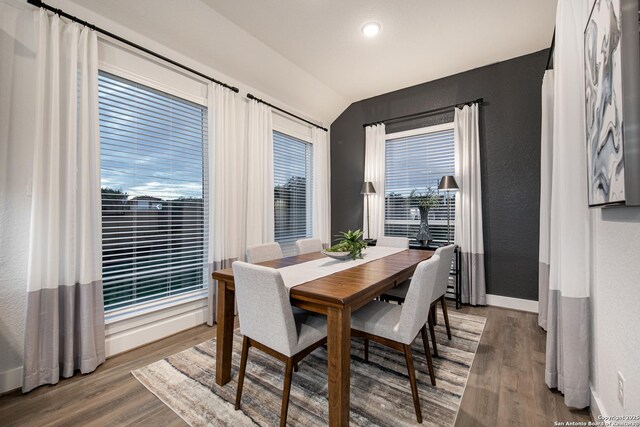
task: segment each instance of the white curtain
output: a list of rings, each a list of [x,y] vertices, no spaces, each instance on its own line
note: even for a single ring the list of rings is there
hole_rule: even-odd
[[[486,283],[484,263],[481,175],[481,169],[479,131],[479,108],[477,104],[455,109],[454,126],[455,161],[455,177],[460,189],[456,194],[455,209],[455,235],[454,242],[461,247],[462,302],[474,305],[486,305]]]
[[[331,242],[331,234],[330,219],[331,215],[330,194],[330,146],[327,132],[321,129],[313,127],[312,132],[313,158],[313,171],[314,175],[313,182],[312,225],[313,237],[321,239],[322,243],[329,246]]]
[[[208,255],[209,273],[208,312],[207,323],[211,326],[215,322],[216,308],[216,284],[211,278],[211,273],[216,270],[229,267],[234,260],[243,258],[245,252],[244,237],[245,229],[244,225],[245,213],[244,209],[246,185],[244,167],[245,145],[241,139],[239,127],[243,122],[238,116],[240,104],[236,93],[218,84],[210,83],[208,87],[209,161],[209,202],[207,207],[209,214],[209,240]]]
[[[553,156],[553,142],[554,86],[554,70],[546,70],[542,85],[542,111],[541,134],[541,172],[539,242],[539,309],[538,322],[541,327],[546,329],[547,319],[549,279],[550,224],[551,220],[551,191]]]
[[[385,195],[385,153],[386,133],[384,124],[377,124],[379,125],[367,126],[365,130],[365,159],[364,182],[372,182],[377,194],[371,194],[363,197],[363,226],[364,236],[374,239],[384,235]],[[368,229],[367,220],[367,213],[369,217],[370,230]],[[367,196],[369,199],[369,212],[367,212]]]
[[[550,227],[549,282],[545,379],[548,386],[564,393],[566,406],[583,408],[590,405],[589,376],[590,356],[589,335],[590,325],[589,298],[589,219],[585,173],[586,161],[584,65],[583,60],[583,32],[588,14],[589,2],[582,0],[560,0],[557,7],[554,70],[554,104]]]
[[[271,108],[254,100],[249,100],[247,122],[247,138],[246,155],[247,159],[246,208],[246,245],[250,246],[274,241],[274,205],[273,162],[273,121]]]
[[[105,360],[104,321],[101,251],[101,205],[99,144],[97,39],[95,32],[75,24],[64,24],[57,15],[49,17],[43,10],[35,11],[37,53],[36,62],[36,112],[33,123],[35,129],[32,202],[28,265],[27,299],[24,350],[23,393],[40,385],[57,383],[60,376],[71,377],[76,369],[88,374]]]

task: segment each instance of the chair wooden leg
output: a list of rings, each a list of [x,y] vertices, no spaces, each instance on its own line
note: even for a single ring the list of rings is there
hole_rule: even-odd
[[[369,342],[368,338],[365,338],[364,341],[364,356],[365,362],[368,362],[369,360],[368,355],[369,357]]]
[[[293,367],[293,371],[296,372],[300,371],[299,370],[298,363],[294,363]]]
[[[446,303],[444,295],[443,295],[440,300],[442,308],[444,320],[445,322],[448,339],[451,340],[452,338],[449,321]]]
[[[431,317],[429,317],[428,324],[431,337],[432,344],[434,353],[434,356],[439,357],[438,353],[436,341],[435,332],[433,321]]]
[[[430,314],[431,314],[433,325],[437,325],[437,307],[434,303],[434,305],[432,305]]]
[[[288,359],[286,363],[285,374],[285,378],[283,390],[282,403],[280,425],[282,427],[286,426],[286,422],[288,410],[289,398],[292,379],[293,369],[293,365],[292,359]]]
[[[418,423],[422,423],[422,418],[420,404],[419,396],[417,387],[412,355],[410,345],[404,344],[404,352],[406,360],[409,377],[411,388],[413,398],[417,421]]]
[[[429,347],[428,337],[426,328],[425,324],[421,329],[421,333],[425,352],[432,386],[436,386],[436,382],[433,365],[431,354]]]
[[[240,367],[237,389],[235,405],[235,410],[240,410],[240,405],[242,392],[248,356],[248,352],[250,345],[249,339],[245,335],[243,338]]]

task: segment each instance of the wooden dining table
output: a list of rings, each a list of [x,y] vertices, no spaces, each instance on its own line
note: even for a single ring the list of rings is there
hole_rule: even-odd
[[[327,316],[328,328],[327,333],[329,426],[345,426],[349,424],[350,401],[350,331],[351,313],[385,292],[411,277],[417,265],[433,255],[433,251],[409,249],[340,271],[290,288],[290,297],[292,305]],[[217,331],[215,381],[219,386],[230,382],[234,326],[235,292],[233,271],[230,267],[213,273],[212,278],[217,281]],[[320,252],[316,252],[259,263],[261,265],[277,269],[314,260],[325,256]]]

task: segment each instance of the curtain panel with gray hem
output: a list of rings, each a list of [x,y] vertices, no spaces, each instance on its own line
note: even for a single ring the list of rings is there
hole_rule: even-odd
[[[217,282],[210,277],[213,271],[230,267],[232,262],[243,257],[245,249],[244,239],[245,229],[246,177],[244,164],[245,146],[241,137],[241,127],[244,123],[243,118],[244,108],[237,93],[213,82],[208,85],[209,143],[209,187],[209,229],[208,262],[209,271],[208,282],[208,307],[207,324],[211,326],[215,321],[217,301]]]
[[[542,87],[542,112],[541,135],[541,179],[540,202],[539,247],[539,306],[538,323],[545,331],[547,327],[548,296],[549,290],[549,266],[551,207],[551,190],[553,159],[553,108],[554,70],[547,70],[544,75]]]
[[[473,105],[455,109],[454,126],[455,161],[455,177],[460,189],[456,194],[455,209],[455,237],[454,241],[461,249],[462,302],[474,305],[486,305],[486,280],[484,258],[481,177],[481,168],[479,130],[479,107],[477,103]]]
[[[554,70],[552,154],[549,249],[549,273],[546,320],[547,333],[545,379],[548,387],[557,389],[564,394],[565,404],[570,407],[584,408],[590,405],[590,288],[590,220],[585,179],[586,151],[583,33],[588,15],[589,2],[585,0],[560,0],[557,7]]]
[[[23,392],[27,392],[43,384],[56,384],[61,376],[70,378],[76,370],[88,374],[105,360],[104,317],[102,288],[101,237],[100,152],[99,144],[97,38],[94,31],[74,23],[66,24],[56,15],[50,17],[42,9],[35,12],[37,54],[36,59],[36,101],[32,204],[30,230],[24,351]]]

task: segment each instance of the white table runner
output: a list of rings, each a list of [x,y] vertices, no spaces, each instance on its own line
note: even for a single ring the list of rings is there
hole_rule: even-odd
[[[288,290],[295,286],[330,275],[337,272],[345,270],[388,256],[407,250],[406,248],[380,247],[367,247],[363,252],[363,259],[351,260],[337,260],[327,257],[322,258],[278,269]]]

